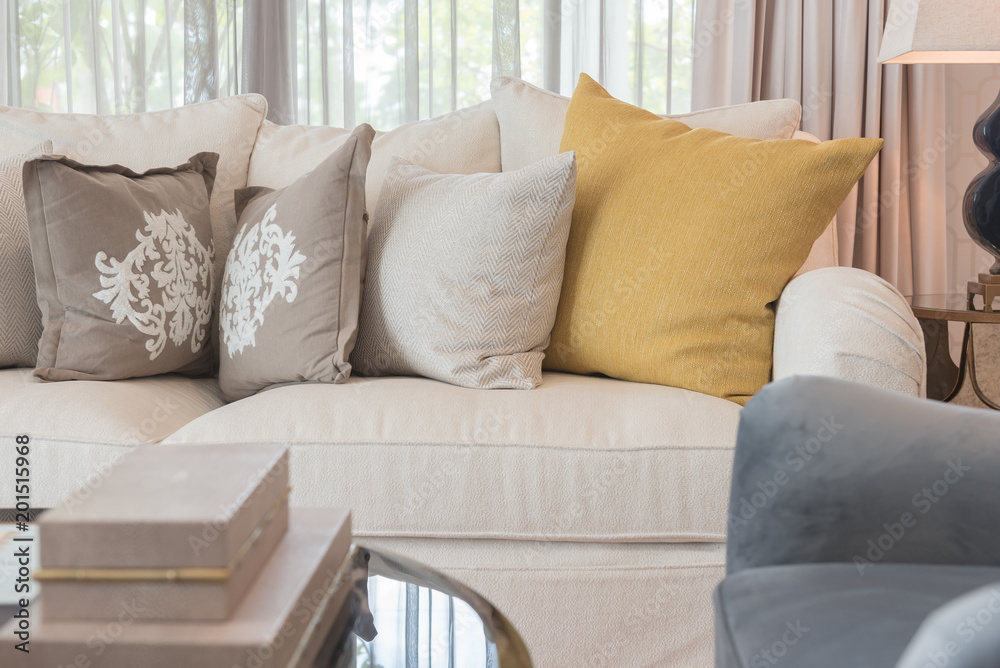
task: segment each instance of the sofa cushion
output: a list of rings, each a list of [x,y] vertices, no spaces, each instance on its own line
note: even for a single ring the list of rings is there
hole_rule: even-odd
[[[23,168],[25,162],[52,151],[51,142],[46,141],[27,152],[0,155],[0,324],[0,367],[21,366],[34,366],[37,355],[38,341],[41,335],[41,315],[37,302],[23,191]]]
[[[400,157],[412,163],[440,173],[471,174],[486,172],[500,172],[500,130],[492,102],[488,101],[434,118],[405,124],[387,133],[377,135],[373,144],[366,185],[367,208],[370,214],[375,211],[385,175],[394,157]],[[293,126],[280,127],[266,122],[262,127],[250,163],[248,186],[285,187],[315,167],[346,141],[351,131],[337,128]]]
[[[111,380],[176,372],[194,376],[210,375],[214,365],[209,333],[212,317],[214,256],[209,206],[219,154],[199,153],[181,166],[159,168],[139,174],[121,166],[86,166],[64,157],[46,156],[24,164],[24,192],[39,305],[42,309],[44,328],[39,344],[35,375],[46,380]]]
[[[565,277],[556,322],[546,357],[547,369],[578,373],[602,373],[616,378],[681,387],[744,403],[770,379],[775,318],[771,307],[880,148],[882,139],[841,139],[817,145],[804,141],[760,141],[707,129],[694,129],[613,98],[598,84],[583,73],[569,109],[561,149],[578,153],[577,197],[567,249]],[[613,143],[603,137],[609,127],[617,133]]]
[[[215,152],[221,156],[211,202],[211,219],[216,258],[224,258],[228,253],[236,223],[233,202],[234,189],[246,186],[250,156],[259,127],[266,113],[267,105],[263,96],[251,94],[220,99],[158,112],[118,116],[46,113],[11,107],[0,107],[0,144],[11,152],[28,150],[45,140],[52,140],[54,152],[86,164],[96,165],[119,164],[137,172],[144,172],[150,169],[181,164],[194,154],[201,152]],[[218,262],[215,284],[220,285],[223,263]]]
[[[532,389],[540,383],[543,355],[556,315],[576,186],[575,155],[568,153],[546,159],[517,172],[467,175],[439,174],[397,158],[386,179],[381,205],[372,219],[369,260],[356,347],[352,359],[359,373],[369,376],[418,375],[472,388],[491,389]]]
[[[357,334],[365,274],[368,224],[365,209],[365,179],[374,131],[367,123],[359,126],[344,145],[308,174],[286,188],[272,190],[259,186],[237,191],[236,206],[241,225],[228,259],[221,299],[220,318],[222,344],[219,373],[219,386],[228,401],[244,398],[272,384],[301,381],[343,382],[350,373],[349,359]]]
[[[0,371],[0,473],[4,480],[14,480],[14,435],[25,434],[31,438],[31,505],[40,508],[52,507],[82,487],[98,484],[110,465],[133,446],[158,442],[185,424],[224,404],[214,380],[189,378],[173,375],[110,382],[82,381],[47,383],[32,377],[32,369],[8,369]],[[11,508],[14,504],[12,485],[1,485],[0,490],[0,507]]]
[[[545,373],[540,388],[524,392],[466,389],[422,378],[354,378],[342,385],[299,384],[273,388],[198,418],[165,440],[172,443],[292,443],[292,503],[301,506],[351,506],[356,535],[628,542],[661,541],[719,542],[725,539],[729,479],[739,408],[731,402],[679,389],[592,377]]]

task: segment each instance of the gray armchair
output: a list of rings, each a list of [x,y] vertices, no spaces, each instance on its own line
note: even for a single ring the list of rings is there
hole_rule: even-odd
[[[801,377],[785,380],[765,388],[744,409],[738,434],[729,513],[726,578],[716,590],[716,667],[751,668],[777,666],[903,668],[980,668],[1000,666],[1000,415],[906,397],[835,379]]]

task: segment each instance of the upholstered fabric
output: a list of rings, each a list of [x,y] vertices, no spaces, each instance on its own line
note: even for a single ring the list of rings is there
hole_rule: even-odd
[[[472,388],[493,389],[531,389],[541,382],[542,357],[556,315],[576,185],[576,157],[571,152],[546,159],[515,173],[464,175],[439,174],[398,159],[386,177],[381,203],[372,220],[368,265],[359,332],[353,362],[360,373],[371,376],[419,375]]]
[[[159,442],[188,422],[224,404],[214,379],[192,379],[171,375],[111,382],[95,381],[76,381],[64,383],[46,383],[33,377],[31,369],[0,370],[0,455],[0,475],[14,479],[14,436],[25,433],[31,437],[32,507],[49,508],[64,500],[78,489],[98,482],[110,464],[134,446]],[[0,508],[14,508],[13,486],[0,486]]]
[[[927,616],[952,599],[1000,579],[1000,567],[970,567],[882,564],[865,571],[863,577],[852,564],[798,564],[745,570],[724,580],[716,592],[716,668],[739,668],[780,665],[834,668],[853,666],[872,668],[893,668]],[[996,637],[992,627],[1000,610],[999,597],[985,624],[974,619],[979,610],[972,611],[972,624],[965,623],[970,636],[956,637],[956,654],[943,654],[944,663],[929,652],[905,665],[909,668],[967,665],[956,659],[975,638],[975,625]],[[997,665],[995,654],[992,662],[982,667]],[[1000,585],[994,596],[1000,597]]]
[[[86,164],[97,165],[119,164],[137,172],[180,164],[198,152],[216,152],[220,157],[211,206],[212,231],[217,257],[225,257],[229,250],[236,220],[233,204],[233,191],[246,185],[250,157],[259,127],[266,113],[266,101],[261,95],[243,95],[180,107],[166,111],[120,116],[103,116],[79,114],[53,114],[11,107],[0,107],[0,145],[11,151],[27,151],[45,140],[52,140],[54,152]],[[218,262],[215,284],[219,284],[223,267]]]
[[[760,141],[687,126],[614,99],[592,79],[582,74],[568,112],[561,149],[576,151],[578,160],[577,198],[568,245],[565,278],[551,344],[546,352],[546,368],[577,373],[602,373],[616,378],[681,387],[743,403],[766,383],[771,375],[774,316],[771,305],[805,259],[843,200],[881,146],[881,140],[843,140],[817,145],[804,141]]]
[[[926,395],[926,352],[921,328],[902,295],[884,280],[866,271],[849,268],[824,268],[798,277],[787,285],[777,305],[775,324],[773,380],[779,380],[797,375],[821,375],[857,381],[870,386],[921,397]]]
[[[243,442],[254,443],[285,442],[292,443],[292,505],[352,507],[356,535],[604,541],[720,541],[725,533],[725,507],[738,407],[729,401],[672,388],[575,375],[545,374],[540,388],[525,392],[468,389],[421,378],[353,378],[343,385],[302,384],[271,389],[195,420],[166,440],[179,443]]]
[[[491,96],[499,123],[503,171],[514,171],[558,152],[571,99],[535,86],[515,77],[501,76],[494,78],[491,85]],[[736,135],[761,139],[790,139],[798,128],[801,115],[801,105],[795,100],[779,99],[729,107],[702,110],[687,114],[661,116],[678,120],[693,128],[709,128]]]
[[[320,164],[344,143],[351,134],[352,130],[327,126],[281,125],[265,120],[260,127],[250,160],[247,182],[248,187],[262,186],[277,189],[287,187]]]
[[[41,314],[37,304],[23,192],[22,176],[24,162],[52,151],[52,143],[46,140],[30,151],[0,156],[0,324],[0,367],[23,366],[34,366],[41,332]]]
[[[722,544],[604,543],[502,540],[461,540],[382,538],[359,538],[357,542],[428,564],[480,592],[510,620],[524,639],[536,668],[593,667],[619,665],[650,667],[705,668],[711,667],[713,635],[712,592],[724,573]]]
[[[377,135],[372,148],[372,156],[367,177],[367,204],[370,215],[375,213],[385,175],[393,158],[400,157],[412,163],[440,173],[457,174],[472,174],[484,172],[500,172],[500,131],[492,102],[486,102],[431,119],[408,123],[387,133]],[[315,167],[340,146],[349,134],[349,130],[325,127],[279,126],[264,122],[251,158],[248,185],[278,188],[286,186]]]
[[[1000,565],[1000,535],[996,530],[996,513],[1000,503],[1000,452],[997,448],[1000,416],[992,412],[928,401],[833,378],[799,377],[776,382],[759,393],[743,410],[739,430],[728,519],[727,571],[734,574],[749,568],[794,563],[846,562],[858,572],[867,573],[874,564],[899,563],[992,566]]]
[[[365,206],[365,179],[374,131],[369,125],[360,125],[340,148],[313,170],[288,187],[275,191],[262,187],[236,191],[236,203],[240,226],[227,262],[220,307],[221,340],[219,385],[227,400],[238,400],[277,383],[306,381],[343,382],[350,373],[349,357],[356,338],[363,289],[368,230]]]
[[[38,298],[44,323],[34,375],[45,380],[112,380],[176,372],[191,375],[209,375],[214,366],[210,332],[213,315],[215,257],[209,208],[219,155],[201,152],[179,167],[162,167],[139,174],[121,166],[87,166],[64,157],[46,156],[24,164],[24,192]]]

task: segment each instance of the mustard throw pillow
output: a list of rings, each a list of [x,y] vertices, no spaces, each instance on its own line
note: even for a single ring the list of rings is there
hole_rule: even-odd
[[[680,387],[744,403],[770,380],[774,319],[772,303],[808,256],[811,247],[883,144],[881,139],[844,139],[819,144],[798,140],[753,140],[706,129],[694,129],[617,100],[586,75],[582,75],[569,107],[560,151],[576,151],[578,163],[577,193],[567,251],[565,274],[555,326],[544,364],[547,369],[587,374],[601,373],[615,378]]]

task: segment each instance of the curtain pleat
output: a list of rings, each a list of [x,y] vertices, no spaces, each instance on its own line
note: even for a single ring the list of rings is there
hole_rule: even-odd
[[[785,97],[799,100],[803,105],[802,129],[824,140],[842,137],[883,137],[885,147],[837,214],[837,229],[841,264],[876,272],[906,293],[946,293],[946,158],[938,147],[946,124],[944,66],[935,65],[916,66],[878,65],[877,57],[889,0],[814,2],[807,0],[700,0],[696,17],[692,96],[694,109]]]
[[[344,74],[343,93],[344,115],[344,128],[353,128],[356,124],[356,109],[354,43],[353,0],[343,0],[343,62]]]
[[[0,0],[0,33],[3,37],[3,48],[0,48],[0,104],[9,105],[11,98],[10,84],[14,79],[11,75],[11,62],[10,51],[12,46],[18,44],[17,40],[11,38],[10,4],[12,0]]]
[[[519,19],[519,0],[494,0],[493,7],[493,62],[492,73],[494,77],[506,75],[520,77],[521,71]]]
[[[457,46],[458,41],[457,0],[451,0],[450,7],[450,43],[451,65],[451,109],[456,111],[457,107],[458,79],[458,69]]]
[[[297,104],[294,85],[296,79],[295,62],[295,0],[246,0],[243,9],[243,39],[245,44],[253,44],[254,48],[243,48],[242,91],[264,94],[268,101],[268,120],[282,125],[295,123]]]
[[[184,0],[184,104],[190,104],[217,98],[219,93],[218,76],[218,30],[215,0]],[[281,4],[282,0],[268,0],[266,4]],[[116,53],[115,63],[120,62]],[[116,90],[118,81],[116,74]]]
[[[544,87],[548,90],[555,92],[560,91],[562,26],[563,22],[561,0],[544,0],[543,29],[543,55]]]
[[[405,83],[404,111],[406,123],[419,120],[419,17],[417,0],[404,0],[404,30],[405,50],[403,58]]]

